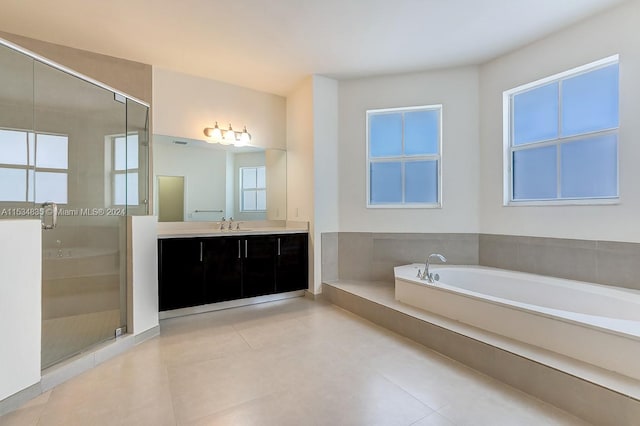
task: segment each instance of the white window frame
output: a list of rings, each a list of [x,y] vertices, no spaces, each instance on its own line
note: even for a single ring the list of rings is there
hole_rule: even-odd
[[[266,195],[266,166],[262,165],[256,166],[245,166],[239,167],[239,204],[240,212],[245,213],[266,213],[267,209],[262,210],[256,209],[251,209],[247,210],[244,206],[244,191],[259,191],[264,190]],[[259,168],[265,169],[265,187],[258,187],[256,183],[256,188],[243,188],[243,170],[250,169],[256,169],[256,176]],[[257,199],[256,201],[256,207],[257,205]]]
[[[560,145],[566,143],[582,139],[586,136],[593,136],[611,134],[619,135],[619,126],[614,128],[583,133],[567,137],[560,136],[552,139],[523,144],[516,147],[512,146],[513,136],[513,99],[515,95],[553,82],[557,82],[615,64],[619,62],[619,55],[617,54],[590,63],[525,84],[503,92],[503,206],[540,206],[585,205],[608,205],[620,203],[619,143],[618,139],[617,196],[605,197],[575,198],[567,198],[536,200],[513,200],[513,152],[534,146],[539,147]],[[557,174],[560,174],[560,158],[558,158]],[[559,107],[559,114],[562,114],[562,106],[560,102]],[[562,184],[558,180],[558,185]]]
[[[30,181],[29,172],[33,170],[34,180],[36,172],[42,172],[62,174],[66,175],[67,179],[67,199],[66,203],[56,202],[57,205],[68,205],[70,201],[69,186],[69,135],[50,132],[41,132],[30,130],[0,127],[0,130],[10,131],[24,133],[27,152],[27,165],[0,163],[0,167],[26,171],[26,192],[24,201],[4,201],[0,200],[0,203],[10,204],[14,204],[18,203],[22,204],[31,205],[41,203],[35,201],[35,187],[34,190],[33,199],[29,201],[29,183]],[[29,164],[29,135],[34,134],[34,145],[37,151],[37,135],[46,135],[63,137],[67,139],[67,169],[57,168],[40,167],[36,166],[37,162],[37,152],[34,153],[34,164]]]
[[[366,163],[365,167],[366,171],[366,208],[377,209],[433,209],[442,208],[442,202],[443,198],[442,189],[442,152],[443,130],[442,126],[443,118],[443,104],[432,104],[419,106],[377,109],[371,109],[366,111],[366,155],[365,159]],[[419,111],[422,110],[438,110],[439,114],[438,129],[438,154],[418,155],[404,155],[385,157],[377,157],[372,161],[370,154],[369,116],[377,114]],[[404,203],[405,192],[404,167],[405,162],[418,161],[423,160],[437,161],[437,189],[438,195],[436,203]],[[372,204],[371,201],[370,185],[371,173],[370,165],[372,162],[389,161],[390,159],[402,162],[402,203],[380,204]],[[404,149],[404,114],[403,117],[403,135],[402,144]]]

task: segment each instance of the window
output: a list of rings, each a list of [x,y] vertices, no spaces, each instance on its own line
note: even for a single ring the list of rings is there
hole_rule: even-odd
[[[240,186],[241,190],[240,199],[241,203],[240,210],[243,212],[261,212],[266,211],[266,171],[265,166],[260,166],[256,167],[240,167]]]
[[[42,133],[36,133],[24,130],[0,129],[0,181],[4,184],[0,185],[0,202],[31,202],[41,203],[49,201],[64,204],[68,203],[68,136]]]
[[[367,207],[375,208],[420,207],[441,207],[441,131],[442,105],[432,105],[419,107],[373,110],[367,111]]]
[[[619,114],[618,55],[504,92],[505,112],[509,114],[505,122],[508,127],[505,133],[505,176],[509,185],[505,187],[505,204],[561,202],[605,203],[618,198],[618,138]]]
[[[113,177],[112,185],[113,191],[113,205],[122,205],[135,206],[139,204],[139,145],[137,132],[132,134],[113,137],[113,165],[112,163]]]

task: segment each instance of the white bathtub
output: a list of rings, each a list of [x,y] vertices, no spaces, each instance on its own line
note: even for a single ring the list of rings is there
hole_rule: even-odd
[[[440,280],[432,284],[417,278],[418,269],[423,269],[425,264],[412,264],[394,268],[395,278],[395,298],[402,302],[497,334],[540,347],[640,380],[640,291],[477,266],[432,266],[431,272],[440,274]]]

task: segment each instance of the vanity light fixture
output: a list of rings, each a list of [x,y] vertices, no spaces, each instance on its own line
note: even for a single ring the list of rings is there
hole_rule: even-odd
[[[251,136],[248,132],[245,125],[242,132],[234,131],[230,123],[228,129],[220,129],[216,121],[213,128],[208,127],[204,129],[204,134],[208,137],[207,142],[212,143],[219,143],[224,145],[247,146],[251,141]]]

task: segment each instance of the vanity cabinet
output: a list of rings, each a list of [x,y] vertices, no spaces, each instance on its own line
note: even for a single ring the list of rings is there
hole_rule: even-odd
[[[277,235],[276,246],[276,293],[298,290],[307,289],[308,275],[308,238],[306,234]]]
[[[242,298],[241,284],[242,270],[241,247],[241,240],[237,238],[228,238],[203,238],[204,254],[204,301],[199,304],[213,303]]]
[[[161,311],[193,306],[202,304],[204,297],[204,285],[203,281],[204,265],[204,243],[201,239],[185,238],[173,238],[159,241],[158,253],[159,259],[159,307]]]
[[[162,311],[284,292],[306,289],[308,280],[308,234],[277,234],[275,235],[256,235],[159,239],[158,245],[159,261],[159,306]]]

